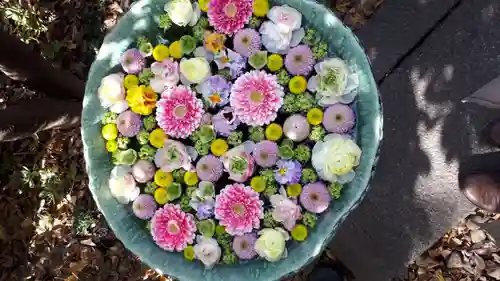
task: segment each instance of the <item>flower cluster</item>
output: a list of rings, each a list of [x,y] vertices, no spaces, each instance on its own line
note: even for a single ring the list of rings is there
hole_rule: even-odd
[[[107,111],[102,118],[102,135],[114,166],[109,179],[109,192],[121,204],[131,204],[133,213],[138,219],[149,221],[152,239],[163,250],[182,253],[187,261],[199,260],[208,270],[219,263],[232,264],[257,258],[273,262],[286,258],[289,241],[303,242],[313,230],[320,215],[328,210],[331,201],[341,199],[342,191],[355,176],[355,168],[360,164],[361,152],[353,138],[356,128],[355,100],[358,90],[358,76],[345,61],[329,52],[329,47],[321,38],[319,31],[302,26],[302,13],[287,5],[271,6],[268,0],[200,0],[194,3],[188,0],[170,0],[164,5],[165,13],[158,18],[159,26],[164,32],[176,26],[185,31],[179,35],[161,34],[169,38],[156,45],[145,37],[138,38],[137,45],[121,54],[120,63],[123,71],[104,76],[97,91],[101,104]]]

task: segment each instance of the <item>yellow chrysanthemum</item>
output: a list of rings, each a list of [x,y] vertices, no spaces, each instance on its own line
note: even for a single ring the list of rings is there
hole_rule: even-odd
[[[293,230],[292,228],[291,234],[292,238],[297,241],[303,241],[307,239],[308,232],[306,226],[305,226],[301,224],[297,224]]]
[[[154,176],[154,181],[156,184],[157,185],[161,187],[165,187],[172,183],[173,181],[173,177],[171,172],[166,172],[160,169],[158,170],[157,170]]]
[[[111,152],[115,152],[118,148],[118,145],[116,140],[111,140],[106,142],[106,147],[107,151],[113,153]]]
[[[307,113],[307,119],[310,124],[314,125],[318,125],[322,123],[323,117],[323,112],[321,109],[317,108],[311,108]]]
[[[148,115],[152,114],[153,110],[156,106],[156,102],[158,95],[149,87],[143,85],[137,86],[130,88],[127,92],[126,99],[129,105],[131,110],[136,113],[142,115]]]
[[[262,17],[266,16],[269,10],[269,1],[267,0],[254,0],[253,7],[253,11],[254,15],[258,17]]]
[[[178,59],[182,58],[183,54],[181,46],[180,41],[175,41],[169,46],[169,50],[170,56],[176,59]]]
[[[196,173],[196,172],[187,171],[184,175],[184,181],[186,184],[187,185],[192,186],[197,184],[198,182],[198,177]]]
[[[257,176],[253,177],[250,183],[250,185],[254,191],[258,192],[262,192],[265,190],[266,186],[266,182],[264,178],[260,176]]]
[[[221,156],[228,150],[228,146],[227,142],[223,139],[217,139],[213,141],[211,145],[211,152],[216,156]]]
[[[101,132],[104,139],[109,141],[111,140],[115,140],[118,136],[118,130],[116,124],[112,123],[108,124],[107,124],[103,127]]]
[[[187,246],[183,251],[184,258],[189,261],[193,261],[195,258],[195,254],[193,246]]]
[[[167,203],[168,201],[168,196],[167,191],[165,188],[161,187],[159,188],[157,188],[154,192],[154,198],[157,203],[161,205],[163,205]]]
[[[272,141],[276,141],[280,139],[282,136],[283,132],[282,128],[279,124],[273,123],[272,123],[268,125],[265,131],[265,134],[267,139]]]
[[[164,146],[165,142],[168,137],[167,136],[161,128],[156,128],[150,133],[149,137],[149,141],[153,147],[160,148]]]
[[[306,90],[307,86],[307,80],[302,76],[295,76],[289,80],[289,88],[291,93],[298,94],[302,93]]]
[[[277,54],[271,54],[270,56],[269,54],[267,65],[270,71],[276,72],[280,70],[283,66],[283,57]]]
[[[139,85],[139,81],[137,76],[132,74],[129,74],[125,76],[124,81],[124,87],[127,89],[129,89]]]
[[[152,53],[153,57],[156,61],[160,62],[170,57],[169,47],[166,46],[162,44],[158,44],[160,45],[155,46]]]
[[[299,184],[291,184],[287,186],[287,195],[292,197],[296,197],[300,195],[302,190],[302,186]]]
[[[208,11],[208,7],[210,2],[210,0],[198,0],[199,6],[201,11],[206,12]]]

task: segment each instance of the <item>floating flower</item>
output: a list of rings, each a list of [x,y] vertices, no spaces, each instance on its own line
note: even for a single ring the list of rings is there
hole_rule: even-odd
[[[361,150],[355,142],[347,136],[335,134],[330,134],[325,137],[323,141],[316,143],[312,151],[312,164],[320,177],[326,181],[344,183],[352,181],[355,175],[353,168],[359,165],[361,154]],[[324,155],[328,155],[328,157],[324,157]]]
[[[294,141],[299,142],[304,140],[308,137],[310,130],[310,126],[306,118],[299,114],[294,114],[286,119],[283,126],[283,129],[285,136]]]
[[[118,202],[122,204],[127,204],[135,199],[140,194],[140,190],[137,186],[134,178],[132,174],[132,167],[125,165],[120,165],[113,168],[110,175],[109,182],[109,186],[112,196],[115,197]]]
[[[188,244],[192,244],[195,237],[196,227],[193,215],[182,211],[178,205],[167,204],[162,208],[158,209],[155,213],[151,221],[151,232],[153,239],[159,247],[167,251],[171,252],[175,251],[179,252],[186,248]]]
[[[265,134],[267,139],[272,141],[276,141],[280,139],[281,138],[283,134],[283,130],[281,126],[279,124],[275,123],[271,123],[266,127]]]
[[[104,139],[109,141],[117,139],[118,135],[118,132],[117,125],[112,123],[111,124],[107,124],[102,128],[101,133]]]
[[[151,132],[149,136],[149,140],[150,144],[156,148],[160,148],[163,147],[167,138],[166,134],[164,132],[161,128],[156,128]]]
[[[286,241],[290,239],[288,233],[284,230],[280,228],[266,228],[261,230],[258,234],[260,235],[255,244],[255,249],[258,255],[263,258],[270,262],[275,262],[286,256]]]
[[[157,170],[154,176],[154,181],[158,186],[165,187],[172,183],[173,181],[173,177],[171,172],[166,172],[160,169],[161,170]]]
[[[262,17],[266,16],[269,10],[269,1],[267,0],[254,0],[253,3],[253,11],[254,15],[258,17]]]
[[[202,181],[206,181],[215,182],[219,180],[222,175],[223,171],[223,166],[221,161],[216,157],[212,155],[208,155],[203,157],[197,162],[196,166],[196,170],[199,177]]]
[[[321,213],[325,211],[328,207],[330,203],[331,199],[330,193],[324,184],[320,182],[312,183],[305,185],[299,198],[302,205],[307,211],[314,213]]]
[[[287,195],[291,197],[295,197],[299,196],[302,190],[302,186],[299,184],[291,184],[287,186]]]
[[[184,175],[184,183],[189,186],[192,186],[197,184],[199,180],[198,176],[196,173],[196,172],[187,171]]]
[[[209,5],[208,14],[208,18],[211,26],[213,26],[217,32],[224,33],[230,35],[236,32],[244,27],[244,25],[248,23],[252,15],[253,5],[253,0],[218,0],[216,1],[211,1]]]
[[[253,191],[250,187],[240,184],[236,184],[228,185],[220,191],[220,194],[216,196],[215,211],[215,218],[219,220],[220,224],[226,227],[226,232],[232,235],[242,235],[250,232],[254,229],[259,229],[260,225],[260,221],[263,217],[263,202],[259,198],[259,193]]]
[[[276,143],[272,141],[266,140],[265,140],[256,144],[253,151],[252,155],[258,165],[262,167],[270,167],[275,165],[278,158],[278,147]]]
[[[221,135],[227,138],[238,126],[241,123],[237,116],[234,114],[234,110],[230,107],[226,106],[215,115],[212,119],[213,124],[216,131]]]
[[[246,57],[250,57],[258,51],[260,50],[261,46],[261,41],[259,33],[255,30],[250,28],[246,28],[239,31],[234,35],[233,42],[233,47],[236,52]]]
[[[179,72],[179,66],[177,62],[172,59],[166,59],[160,62],[154,62],[151,66],[151,70],[154,76],[150,81],[150,86],[155,92],[160,93],[164,91],[169,87],[173,87],[177,85],[180,79]]]
[[[287,54],[285,58],[285,66],[288,71],[293,75],[299,75],[306,76],[312,71],[315,61],[313,57],[313,54],[309,46],[305,45],[298,45],[290,50]]]
[[[144,58],[141,53],[138,49],[133,48],[125,51],[120,58],[120,62],[122,67],[125,72],[131,74],[135,74],[139,73],[143,69],[145,62]]]
[[[157,62],[161,62],[169,58],[170,54],[169,52],[169,48],[166,45],[162,44],[157,44],[153,49],[152,53],[153,57]]]
[[[117,119],[117,128],[120,133],[124,136],[128,137],[132,137],[136,135],[140,130],[141,126],[141,119],[139,115],[129,110],[124,112],[120,113]]]
[[[168,1],[165,5],[164,9],[167,13],[172,22],[179,26],[185,26],[189,24],[192,20],[195,15],[192,4],[189,0],[171,0],[173,1]]]
[[[351,73],[343,60],[336,58],[330,58],[319,63],[314,66],[317,73],[317,75],[311,77],[308,82],[308,89],[313,92],[316,91],[319,105],[324,106],[331,105],[340,102],[345,104],[352,102],[357,94],[358,78],[357,73]]]
[[[217,139],[213,141],[211,145],[211,151],[214,155],[218,156],[222,156],[228,149],[228,145],[226,141],[223,139]]]
[[[157,150],[154,161],[157,167],[161,168],[164,172],[171,172],[180,168],[184,168],[185,170],[189,170],[191,163],[191,159],[188,154],[185,146],[181,142],[169,139],[167,139],[163,147]]]
[[[219,262],[222,252],[220,247],[215,239],[201,236],[197,236],[196,243],[194,247],[195,256],[199,260],[204,264],[207,269],[209,269]]]
[[[214,201],[212,200],[206,200],[204,201],[198,205],[196,215],[199,220],[204,220],[209,218],[213,216],[214,214]]]
[[[232,248],[235,253],[240,259],[247,260],[253,259],[257,254],[254,248],[257,239],[257,235],[254,233],[249,233],[239,236],[235,236],[235,237],[232,244]]]
[[[312,125],[318,125],[322,123],[323,119],[323,111],[319,108],[311,108],[307,113],[307,121]]]
[[[206,32],[204,36],[204,45],[206,50],[213,53],[217,54],[224,50],[225,47],[226,35],[213,32]]]
[[[355,124],[355,114],[353,110],[347,105],[341,104],[333,104],[326,109],[323,118],[323,124],[328,132],[341,134],[349,132],[354,126]]]
[[[152,114],[153,110],[156,106],[156,103],[158,96],[151,88],[143,85],[137,86],[132,88],[127,91],[127,95],[126,99],[129,105],[131,110],[136,113],[142,115],[148,115]]]
[[[270,54],[267,61],[267,65],[270,71],[275,72],[279,71],[283,66],[283,58],[278,54]]]
[[[283,189],[281,194],[277,194],[270,196],[269,200],[273,208],[272,214],[273,218],[276,222],[282,223],[285,228],[290,231],[295,227],[296,221],[302,218],[301,212],[301,208],[294,202],[288,198]]]
[[[285,31],[280,29],[276,24],[270,21],[264,21],[260,27],[259,32],[262,37],[262,43],[269,52],[276,53],[284,53],[290,48],[290,44],[292,39],[292,32]]]
[[[302,16],[300,12],[293,8],[287,5],[283,5],[281,6],[276,6],[272,7],[268,14],[268,18],[277,25],[280,29],[288,32],[296,30],[301,27],[301,22]]]
[[[212,107],[218,106],[222,106],[226,105],[229,101],[229,96],[231,87],[231,83],[229,82],[223,77],[219,75],[215,75],[210,77],[202,83],[197,86],[196,89],[197,92],[202,94],[206,102],[208,102],[209,106]]]
[[[112,153],[113,152],[117,151],[118,149],[118,145],[116,141],[115,140],[111,140],[106,142],[106,149],[107,151]]]
[[[144,160],[140,160],[136,162],[132,168],[132,173],[136,181],[140,183],[145,183],[149,181],[154,178],[155,172],[155,168],[153,164],[149,161]]]
[[[129,107],[125,99],[124,75],[120,73],[115,73],[107,76],[102,79],[100,85],[98,89],[98,94],[101,104],[105,108],[109,108],[110,111],[116,113],[120,113],[124,111]]]
[[[180,71],[183,76],[190,82],[195,83],[200,83],[204,81],[208,77],[211,75],[211,71],[210,66],[208,62],[205,58],[199,57],[194,58],[181,60],[180,65]]]
[[[169,200],[169,196],[166,188],[165,187],[161,187],[154,190],[154,198],[157,203],[161,205],[162,205],[166,204]]]
[[[239,119],[243,122],[251,126],[260,126],[271,123],[277,116],[277,111],[282,105],[284,93],[282,87],[277,83],[276,76],[268,74],[264,71],[251,71],[239,77],[235,82],[231,90],[230,103]]]
[[[307,227],[304,225],[300,224],[291,230],[291,234],[292,238],[296,241],[303,241],[307,239],[307,233],[308,235]]]
[[[257,51],[251,56],[250,56],[248,61],[249,63],[254,69],[259,70],[266,66],[267,62],[267,51]]]
[[[201,101],[196,98],[196,94],[188,88],[183,86],[177,86],[167,89],[162,95],[161,99],[158,101],[157,106],[156,118],[158,122],[159,127],[163,129],[166,134],[173,137],[184,138],[192,134],[200,124],[203,113],[203,105]]]
[[[240,145],[228,151],[223,155],[222,159],[224,166],[225,170],[227,170],[229,174],[229,178],[237,182],[243,182],[247,180],[253,173],[254,169],[254,160],[246,150],[244,145]]]
[[[264,191],[266,187],[266,180],[261,176],[257,176],[253,177],[250,183],[251,188],[255,191],[260,193]]]
[[[125,89],[129,89],[131,88],[139,85],[139,80],[137,76],[133,74],[130,74],[126,75],[123,82]]]
[[[200,7],[201,11],[206,12],[208,11],[208,6],[210,2],[210,0],[198,0],[198,3]]]
[[[195,259],[195,255],[194,248],[193,246],[187,246],[183,251],[184,258],[189,261],[193,261]]]
[[[300,94],[304,92],[306,90],[307,86],[307,80],[302,76],[294,76],[290,81],[288,85],[289,85],[290,92],[294,93],[295,94]]]
[[[235,79],[240,76],[243,70],[246,66],[246,59],[239,54],[229,49],[223,51],[218,54],[216,54],[214,58],[217,65],[218,69],[222,69],[227,67],[229,68],[231,77]]]
[[[179,40],[172,42],[170,46],[169,45],[169,50],[170,56],[176,59],[181,59],[183,55],[182,48],[181,44]]]
[[[139,218],[145,220],[149,220],[154,214],[156,210],[157,206],[154,197],[148,194],[140,194],[134,201],[132,205],[132,209],[135,215]]]
[[[298,161],[292,160],[285,161],[280,159],[277,163],[277,168],[275,171],[275,179],[278,183],[283,184],[291,184],[298,183],[300,180],[301,172],[302,168],[300,163]]]

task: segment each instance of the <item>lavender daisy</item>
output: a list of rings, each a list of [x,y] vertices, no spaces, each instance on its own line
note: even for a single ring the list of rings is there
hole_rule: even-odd
[[[117,118],[117,126],[118,130],[123,136],[128,137],[132,137],[138,134],[141,128],[141,119],[139,115],[129,110],[126,111],[121,113],[120,114]]]
[[[249,260],[255,257],[256,256],[255,245],[257,238],[256,234],[254,233],[249,233],[239,236],[235,236],[232,247],[236,255],[241,259],[245,260]]]
[[[227,106],[221,110],[212,118],[212,122],[217,133],[227,138],[238,126],[241,122],[234,113],[234,111],[231,107]]]
[[[223,167],[222,163],[218,158],[213,155],[206,155],[200,159],[196,165],[196,171],[198,176],[202,181],[206,181],[215,182],[222,176],[223,171]]]
[[[132,48],[133,49],[129,49],[123,53],[120,59],[120,62],[123,69],[126,73],[132,74],[136,74],[140,72],[143,68],[145,64],[145,60],[141,53],[138,49]]]
[[[298,75],[307,76],[312,70],[315,63],[314,57],[312,52],[309,46],[305,45],[298,45],[290,50],[287,54],[285,58],[285,66],[288,71],[293,75]]]
[[[303,188],[299,198],[302,205],[307,211],[314,213],[321,213],[325,211],[328,207],[331,200],[331,196],[328,190],[324,184],[320,182],[315,182],[317,183],[312,183],[305,186]]]
[[[270,167],[276,164],[276,162],[278,158],[278,147],[276,143],[268,140],[265,140],[255,144],[252,155],[254,158],[256,163],[262,167]]]
[[[324,113],[323,120],[323,125],[329,132],[334,133],[343,134],[348,132],[354,127],[355,123],[355,115],[352,109],[347,105],[342,104],[338,103],[331,106],[326,109]]]
[[[219,70],[227,67],[230,69],[230,73],[231,77],[235,79],[241,75],[246,65],[246,58],[241,55],[229,49],[222,51],[218,54],[215,55],[214,59],[216,63]]]
[[[214,214],[214,201],[212,200],[205,200],[205,201],[199,204],[198,206],[196,215],[199,220],[204,220],[209,218],[213,216]]]
[[[215,75],[210,77],[201,84],[196,87],[197,92],[201,93],[210,106],[210,107],[221,106],[226,105],[229,101],[229,96],[231,87],[231,83],[229,82],[223,77],[219,75]]]
[[[154,197],[148,194],[140,194],[134,201],[132,206],[133,212],[137,217],[141,219],[146,220],[150,219],[154,214],[157,208],[157,205],[155,201]]]
[[[259,33],[255,30],[250,28],[246,28],[239,31],[235,34],[233,41],[234,50],[238,53],[246,57],[249,57],[259,51],[261,47],[261,41]]]
[[[292,160],[287,161],[283,160],[279,160],[277,163],[277,168],[274,174],[275,180],[281,184],[294,184],[300,182],[301,172],[302,168],[300,163],[298,161]]]

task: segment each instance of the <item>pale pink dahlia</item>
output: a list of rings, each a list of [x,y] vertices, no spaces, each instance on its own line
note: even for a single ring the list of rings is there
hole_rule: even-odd
[[[249,21],[252,15],[253,9],[253,0],[213,0],[209,2],[208,13],[208,19],[210,24],[217,32],[231,35],[235,32],[243,28]]]
[[[260,126],[271,123],[277,116],[277,112],[283,102],[283,88],[278,84],[276,76],[262,71],[255,70],[244,74],[235,81],[231,90],[230,100],[230,104],[238,118],[244,123],[251,126]]]
[[[260,229],[260,221],[263,217],[263,202],[259,198],[259,193],[255,192],[251,187],[236,183],[231,185],[228,185],[220,191],[220,194],[216,196],[215,209],[215,217],[221,225],[225,226],[227,232],[231,235],[242,235],[250,232],[254,229]]]
[[[200,124],[203,114],[204,114],[202,102],[196,98],[196,94],[190,89],[184,86],[180,85],[168,89],[162,93],[161,98],[157,103],[157,110],[156,117],[159,127],[163,129],[168,136],[179,138],[184,138],[192,134]]]
[[[193,215],[182,211],[178,205],[167,204],[162,208],[158,209],[155,213],[151,221],[151,232],[153,239],[158,246],[167,251],[173,252],[174,251],[182,251],[188,244],[192,244],[195,237],[196,227]]]

